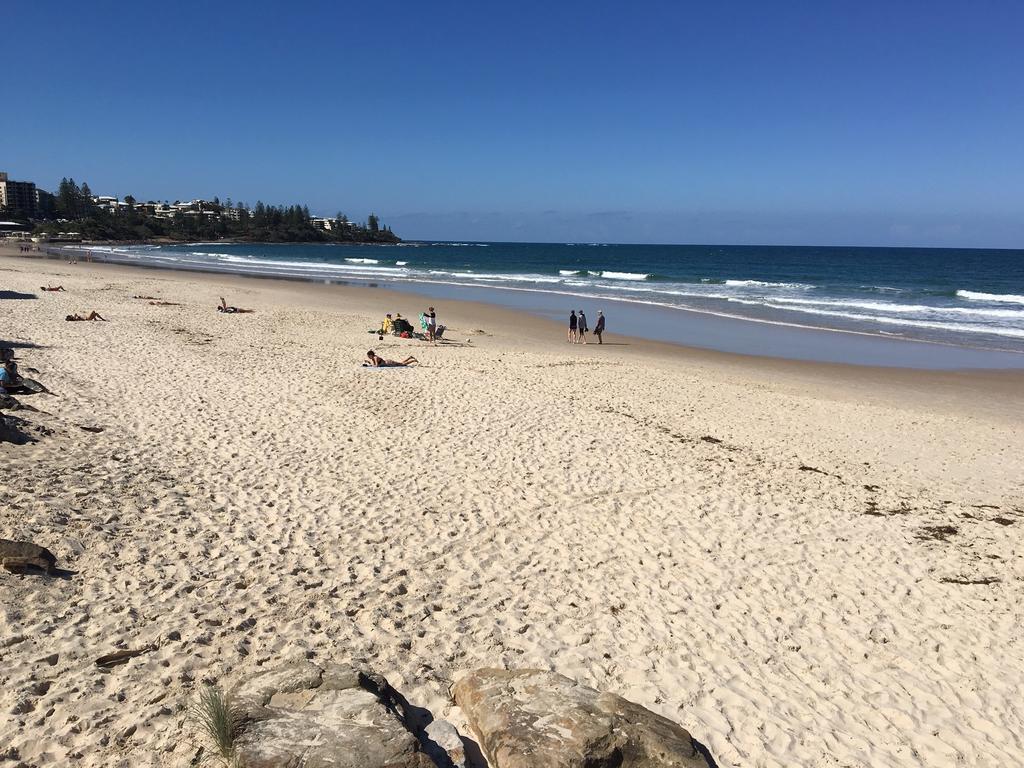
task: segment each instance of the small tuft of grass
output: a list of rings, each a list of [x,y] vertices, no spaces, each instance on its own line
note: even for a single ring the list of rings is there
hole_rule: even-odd
[[[240,733],[244,720],[244,712],[236,706],[229,695],[211,686],[205,686],[199,695],[198,701],[190,709],[190,717],[208,742],[211,754],[226,768],[241,768],[241,763],[236,752],[236,740]]]

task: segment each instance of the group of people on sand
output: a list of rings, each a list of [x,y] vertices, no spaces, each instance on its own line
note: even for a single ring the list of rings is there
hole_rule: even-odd
[[[255,313],[255,309],[242,308],[226,304],[225,297],[220,297],[220,303],[216,308],[219,313],[230,314]],[[107,321],[95,310],[85,315],[75,313],[66,315],[65,321]],[[132,299],[148,300],[150,305],[159,306],[180,306],[180,303],[161,300],[157,297],[145,295],[133,295]],[[39,288],[45,292],[66,292],[65,288],[61,285],[56,286],[49,285]]]
[[[416,332],[412,324],[399,313],[387,313],[377,332],[379,341],[383,341],[384,335],[395,335],[405,338],[412,338],[417,337]],[[421,332],[420,337],[429,342],[434,343],[443,336],[445,326],[438,326],[435,308],[431,306],[419,316]]]
[[[570,311],[567,342],[587,344],[586,335],[589,331],[587,320],[583,309]],[[597,339],[599,344],[603,344],[603,334],[605,330],[605,317],[602,311],[598,311],[596,324],[593,330],[593,334]]]
[[[81,315],[77,313],[68,314],[65,318],[66,321],[107,321],[96,311],[92,311],[85,315]],[[66,292],[66,289],[61,285],[56,286],[49,285],[45,286],[41,286],[40,290],[44,292]]]
[[[436,309],[432,305],[419,316],[421,332],[416,332],[412,324],[399,313],[387,313],[376,332],[372,328],[370,333],[377,332],[379,342],[384,340],[385,335],[394,335],[403,338],[418,338],[435,344],[443,335],[445,327],[437,324]],[[383,358],[371,349],[366,354],[367,361],[363,363],[363,367],[406,367],[419,364],[418,360],[411,355],[402,360],[391,360]]]

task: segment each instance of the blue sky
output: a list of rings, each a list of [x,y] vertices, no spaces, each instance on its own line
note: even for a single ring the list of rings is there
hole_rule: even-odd
[[[4,118],[0,132],[0,169],[51,188],[65,175],[89,182],[95,192],[166,200],[218,196],[247,202],[306,203],[316,212],[362,218],[373,209],[403,237],[553,241],[1024,246],[1024,2],[898,2],[600,3],[164,3],[89,2],[10,3],[3,14],[5,60],[25,63],[24,77],[6,78]]]

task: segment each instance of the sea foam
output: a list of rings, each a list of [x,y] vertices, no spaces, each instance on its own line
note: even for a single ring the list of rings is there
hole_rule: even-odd
[[[814,285],[799,283],[775,282],[770,282],[754,280],[737,280],[729,279],[724,281],[724,285],[734,287],[757,287],[780,288],[806,290],[814,288]]]
[[[591,274],[607,279],[622,280],[641,281],[649,279],[652,275],[643,273],[636,273],[609,271],[601,271],[597,273],[591,272]]]
[[[960,298],[976,301],[983,301],[1013,303],[1024,304],[1024,295],[1004,294],[994,294],[962,290],[957,290],[956,295]]]

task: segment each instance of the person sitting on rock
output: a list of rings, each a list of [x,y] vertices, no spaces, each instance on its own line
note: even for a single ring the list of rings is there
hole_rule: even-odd
[[[83,317],[83,316],[76,314],[67,315],[65,319],[67,321],[106,321],[97,311],[91,311],[88,316]]]

